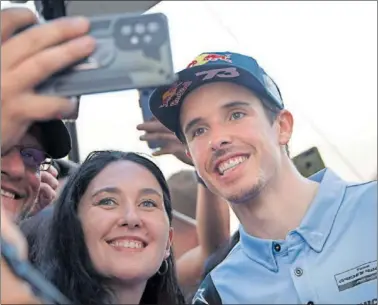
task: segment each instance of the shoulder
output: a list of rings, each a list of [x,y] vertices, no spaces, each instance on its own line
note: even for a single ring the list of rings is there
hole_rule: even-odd
[[[371,181],[363,183],[349,183],[346,188],[345,196],[344,200],[348,200],[349,201],[358,203],[360,205],[368,206],[372,207],[372,203],[376,208],[377,202],[377,181],[375,180],[376,181]]]
[[[219,249],[209,256],[205,262],[204,267],[204,277],[208,274],[226,259],[230,254],[238,243],[240,238],[240,234],[238,229],[231,237],[231,238],[227,244]]]
[[[361,183],[348,183],[347,188],[348,191],[352,192],[356,192],[362,194],[367,192],[368,193],[377,193],[377,180],[372,180],[374,181],[370,181]]]
[[[220,296],[214,284],[212,279],[211,274],[208,274],[202,282],[194,297],[192,301],[192,304],[204,304],[211,305],[222,304]]]

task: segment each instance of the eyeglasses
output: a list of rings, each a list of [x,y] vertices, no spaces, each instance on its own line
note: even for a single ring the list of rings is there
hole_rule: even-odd
[[[47,171],[50,167],[52,163],[52,159],[50,155],[49,155],[45,152],[39,149],[30,147],[26,147],[18,146],[21,157],[25,165],[39,171]]]

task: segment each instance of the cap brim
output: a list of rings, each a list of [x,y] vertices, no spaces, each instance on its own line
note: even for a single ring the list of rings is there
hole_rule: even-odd
[[[62,158],[68,155],[72,147],[71,142],[71,138],[68,130],[63,121],[59,120],[51,120],[53,121],[39,122],[35,123],[35,125],[39,126],[41,132],[43,144],[45,150],[52,158],[57,159]]]
[[[196,66],[183,70],[178,73],[178,82],[170,86],[159,87],[153,92],[150,98],[149,103],[151,111],[156,118],[165,126],[173,132],[180,138],[180,128],[179,124],[180,110],[185,97],[194,90],[203,85],[215,82],[230,82],[238,84],[253,90],[257,94],[271,98],[267,93],[265,87],[256,79],[254,75],[245,69],[233,64],[221,63],[219,64],[212,64],[211,67],[204,65]],[[231,67],[236,68],[239,73],[239,75],[235,77],[216,77],[206,80],[199,78],[196,74],[200,72],[216,69],[229,68]],[[173,99],[174,103],[169,102],[167,103],[163,103],[163,95],[171,88],[178,83],[187,82],[192,82],[184,93],[183,91],[178,100]]]

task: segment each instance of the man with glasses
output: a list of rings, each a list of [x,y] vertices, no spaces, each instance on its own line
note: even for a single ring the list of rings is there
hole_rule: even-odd
[[[62,121],[58,120],[54,120],[46,122],[38,122],[31,126],[28,131],[17,144],[7,151],[5,155],[2,155],[1,174],[1,194],[3,207],[16,219],[38,211],[54,199],[55,190],[58,186],[58,182],[55,177],[57,176],[57,170],[51,166],[53,158],[56,159],[65,157],[69,152],[71,148],[71,140],[67,129]]]

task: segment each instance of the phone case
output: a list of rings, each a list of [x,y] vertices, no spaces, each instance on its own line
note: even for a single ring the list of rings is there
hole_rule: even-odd
[[[294,164],[298,170],[304,177],[308,177],[312,175],[325,168],[325,165],[319,152],[317,148],[313,147],[309,149],[296,156],[292,159]]]
[[[163,14],[157,13],[155,14],[137,15],[123,14],[100,16],[90,18],[91,22],[90,35],[95,37],[97,43],[95,52],[84,60],[54,75],[35,89],[42,94],[68,97],[122,90],[156,87],[173,83],[176,79],[173,66],[167,17]]]
[[[144,122],[146,122],[150,120],[154,117],[149,107],[149,98],[151,95],[154,89],[148,88],[149,89],[139,90],[139,104],[141,109]],[[162,144],[164,144],[159,141],[148,141],[147,143],[149,148],[153,150],[159,149],[162,145]]]

